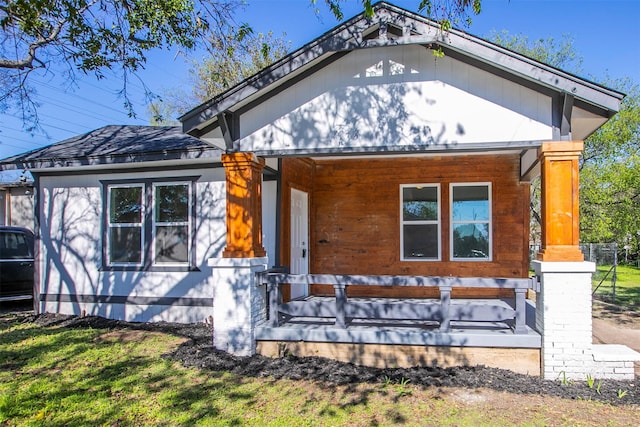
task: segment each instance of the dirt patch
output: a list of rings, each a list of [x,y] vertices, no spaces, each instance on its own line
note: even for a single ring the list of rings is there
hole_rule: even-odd
[[[593,300],[593,317],[611,322],[617,326],[630,329],[640,329],[640,311],[634,311],[628,310],[620,306],[599,300]]]
[[[385,383],[404,384],[426,388],[436,388],[449,387],[465,389],[458,397],[463,401],[487,399],[482,390],[532,396],[539,395],[553,396],[571,400],[596,400],[616,405],[623,404],[640,405],[640,383],[636,381],[616,381],[610,380],[596,381],[590,388],[586,381],[548,381],[504,370],[479,366],[471,367],[442,368],[434,367],[384,369],[364,367],[317,357],[294,357],[268,358],[263,356],[239,357],[214,349],[212,345],[212,328],[206,324],[136,323],[111,320],[93,316],[83,317],[49,314],[25,316],[24,321],[30,321],[45,327],[96,328],[117,331],[122,340],[125,331],[148,331],[159,332],[187,338],[175,351],[162,357],[179,361],[185,366],[197,368],[206,371],[228,371],[240,376],[312,381],[329,385],[345,385]]]

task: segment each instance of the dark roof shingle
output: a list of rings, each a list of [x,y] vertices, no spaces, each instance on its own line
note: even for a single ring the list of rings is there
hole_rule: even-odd
[[[180,127],[168,126],[150,126],[110,125],[92,131],[85,134],[70,138],[57,143],[21,154],[0,160],[0,169],[8,169],[19,168],[32,169],[61,166],[82,166],[100,164],[109,164],[138,162],[154,160],[166,160],[210,157],[217,157],[222,151],[194,137],[183,133]]]

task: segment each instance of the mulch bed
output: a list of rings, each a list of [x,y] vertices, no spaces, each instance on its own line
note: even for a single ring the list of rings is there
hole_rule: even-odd
[[[147,330],[189,338],[173,352],[162,357],[179,361],[185,366],[197,368],[206,371],[227,371],[237,375],[251,377],[269,377],[277,379],[304,380],[320,382],[330,385],[347,385],[361,383],[406,383],[427,388],[436,387],[484,388],[525,395],[549,395],[563,398],[601,401],[616,405],[624,404],[640,405],[640,384],[637,377],[635,381],[602,380],[598,389],[598,381],[591,387],[584,381],[545,380],[504,370],[479,366],[448,368],[428,367],[384,369],[365,367],[318,357],[300,357],[290,356],[272,358],[256,355],[249,357],[238,357],[212,348],[212,328],[205,324],[145,323],[124,322],[92,316],[82,317],[52,314],[44,314],[36,316],[28,316],[23,319],[47,327]],[[623,398],[618,396],[625,391]]]

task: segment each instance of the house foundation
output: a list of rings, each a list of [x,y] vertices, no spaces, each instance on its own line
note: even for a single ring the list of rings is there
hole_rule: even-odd
[[[423,366],[444,368],[462,366],[474,366],[481,365],[514,371],[514,372],[538,377],[540,373],[540,350],[535,348],[509,348],[463,347],[411,345],[396,345],[353,343],[308,342],[304,341],[258,341],[257,348],[257,353],[270,357],[282,357],[289,354],[301,357],[323,357],[348,363],[377,368],[409,368],[417,366]]]

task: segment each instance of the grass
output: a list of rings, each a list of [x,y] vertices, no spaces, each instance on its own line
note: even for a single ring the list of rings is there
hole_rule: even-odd
[[[638,417],[637,408],[612,406],[594,402],[579,402],[543,396],[520,396],[486,390],[424,389],[408,382],[335,386],[313,382],[242,377],[228,372],[213,372],[187,368],[161,356],[180,345],[181,338],[145,331],[112,331],[96,329],[70,329],[55,327],[42,327],[5,314],[0,321],[0,426],[242,426],[301,426],[452,425],[464,426],[487,425],[619,425]]]
[[[613,302],[624,307],[626,309],[640,309],[640,268],[626,265],[618,265],[616,268],[616,277],[615,300],[613,299],[612,272],[609,273],[597,290],[596,295],[600,298],[609,302]],[[600,282],[611,268],[611,266],[597,266],[597,270],[593,277],[594,289]]]

